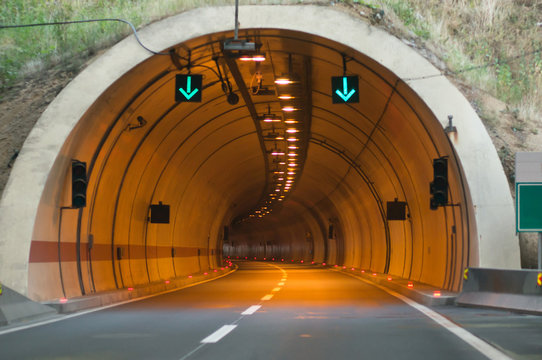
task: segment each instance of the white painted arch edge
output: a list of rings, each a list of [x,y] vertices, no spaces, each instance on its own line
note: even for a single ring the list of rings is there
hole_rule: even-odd
[[[131,69],[152,55],[140,47],[132,35],[114,46],[88,66],[59,94],[42,115],[26,140],[14,166],[0,202],[0,281],[17,291],[26,295],[27,287],[28,259],[35,217],[47,177],[62,146],[77,122],[104,91]],[[476,224],[479,236],[479,266],[519,268],[519,250],[514,231],[513,203],[502,167],[495,149],[481,121],[464,96],[444,76],[408,82],[442,123],[446,123],[448,114],[454,114],[454,121],[461,139],[454,145],[460,158],[476,211]],[[330,7],[307,5],[283,6],[277,5],[263,6],[256,5],[240,7],[240,23],[243,28],[273,28],[295,30],[327,38],[350,47],[374,59],[401,78],[411,78],[437,74],[438,70],[414,50],[393,36],[343,12]],[[150,25],[140,31],[140,37],[145,45],[155,50],[164,49],[199,36],[232,30],[234,7],[205,7],[179,14]],[[492,182],[483,182],[490,177]]]

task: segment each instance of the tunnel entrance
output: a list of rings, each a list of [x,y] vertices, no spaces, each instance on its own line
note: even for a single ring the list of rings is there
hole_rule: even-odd
[[[449,94],[442,84],[442,78],[433,77],[443,94],[433,94],[424,77],[436,69],[396,39],[337,11],[308,6],[288,7],[244,7],[244,27],[239,36],[255,43],[265,62],[243,61],[241,52],[224,50],[224,41],[234,35],[227,25],[212,20],[221,18],[217,8],[201,9],[154,24],[142,37],[145,42],[162,44],[164,55],[145,55],[127,39],[116,46],[77,78],[59,99],[95,85],[91,81],[105,81],[73,122],[73,128],[60,144],[37,202],[27,263],[28,288],[18,289],[39,300],[66,296],[70,297],[160,281],[220,267],[223,256],[272,257],[360,267],[458,291],[463,267],[482,263],[481,234],[495,234],[496,229],[489,229],[483,209],[474,212],[474,205],[482,204],[479,185],[471,174],[474,160],[461,154],[470,152],[470,138],[490,139],[476,133],[467,136],[473,112],[465,99],[457,110],[456,92]],[[429,184],[433,178],[433,159],[448,158],[448,205],[431,210]],[[86,161],[88,179],[86,207],[71,209],[71,160]],[[359,102],[333,103],[332,77],[358,78]],[[185,79],[202,75],[201,102],[175,101],[177,75],[185,76],[183,86],[188,94],[194,90]],[[429,106],[435,103],[452,103],[455,113],[471,115],[456,122],[459,133],[447,134],[441,124],[446,107]],[[209,27],[192,34],[169,35],[171,26],[192,22],[191,17],[206,18]],[[361,39],[352,39],[330,32],[323,19],[331,15],[345,26],[355,26]],[[406,203],[404,220],[388,220],[386,204],[399,201]],[[151,222],[151,206],[169,205],[169,221]],[[285,25],[297,10],[303,11],[306,24]],[[489,169],[497,158],[493,147],[483,150]],[[506,223],[496,243],[511,243]],[[484,188],[487,199],[499,190],[500,183]],[[357,43],[377,42],[384,48],[362,49]],[[54,103],[45,118],[69,109],[62,110]],[[506,246],[487,258],[500,258]],[[262,10],[271,18],[262,18]]]

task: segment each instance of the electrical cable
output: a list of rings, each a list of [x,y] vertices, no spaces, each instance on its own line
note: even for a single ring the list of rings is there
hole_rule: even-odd
[[[150,49],[143,44],[139,38],[138,34],[136,29],[132,23],[126,20],[117,18],[106,18],[104,19],[94,19],[84,20],[66,21],[60,22],[38,23],[31,24],[13,25],[0,25],[0,29],[19,28],[35,27],[40,26],[63,25],[77,24],[84,23],[101,22],[112,21],[121,22],[129,25],[130,26],[139,45],[149,52],[155,55],[171,55],[166,52],[157,52]]]
[[[498,59],[492,63],[488,63],[480,65],[476,65],[455,71],[446,70],[442,71],[437,74],[408,78],[403,79],[403,81],[409,81],[422,80],[441,76],[458,75],[467,72],[475,70],[487,68],[497,66],[500,64],[506,64],[527,56],[534,55],[538,53],[542,53],[542,49],[538,49],[524,54],[502,59]]]

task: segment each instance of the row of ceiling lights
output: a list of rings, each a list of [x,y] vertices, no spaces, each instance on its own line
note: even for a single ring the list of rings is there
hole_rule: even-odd
[[[268,131],[263,135],[268,144],[272,143],[272,148],[266,145],[271,166],[270,182],[269,191],[266,197],[262,202],[253,212],[249,214],[249,218],[261,218],[271,213],[275,204],[283,201],[294,187],[300,166],[299,159],[300,123],[296,101],[296,93],[299,93],[299,83],[292,74],[291,57],[289,59],[290,64],[289,74],[278,77],[274,80],[277,96],[281,105],[283,116],[277,116],[272,113],[269,104],[267,113],[263,114],[260,118],[263,124],[262,131]],[[266,60],[264,56],[258,55],[252,58],[253,62]],[[247,61],[251,59],[240,58],[241,60]]]

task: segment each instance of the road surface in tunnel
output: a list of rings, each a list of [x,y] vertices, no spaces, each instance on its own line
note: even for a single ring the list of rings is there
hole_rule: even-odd
[[[339,272],[309,265],[257,262],[238,262],[239,270],[223,278],[170,293],[15,332],[0,334],[0,358],[5,359],[437,359],[487,359],[481,352],[421,312],[377,287]],[[438,311],[444,314],[457,324],[465,324],[466,329],[499,348],[512,358],[529,359],[542,358],[542,326],[540,317],[514,314],[502,311],[440,307]],[[497,350],[488,358],[507,359],[506,355]]]

